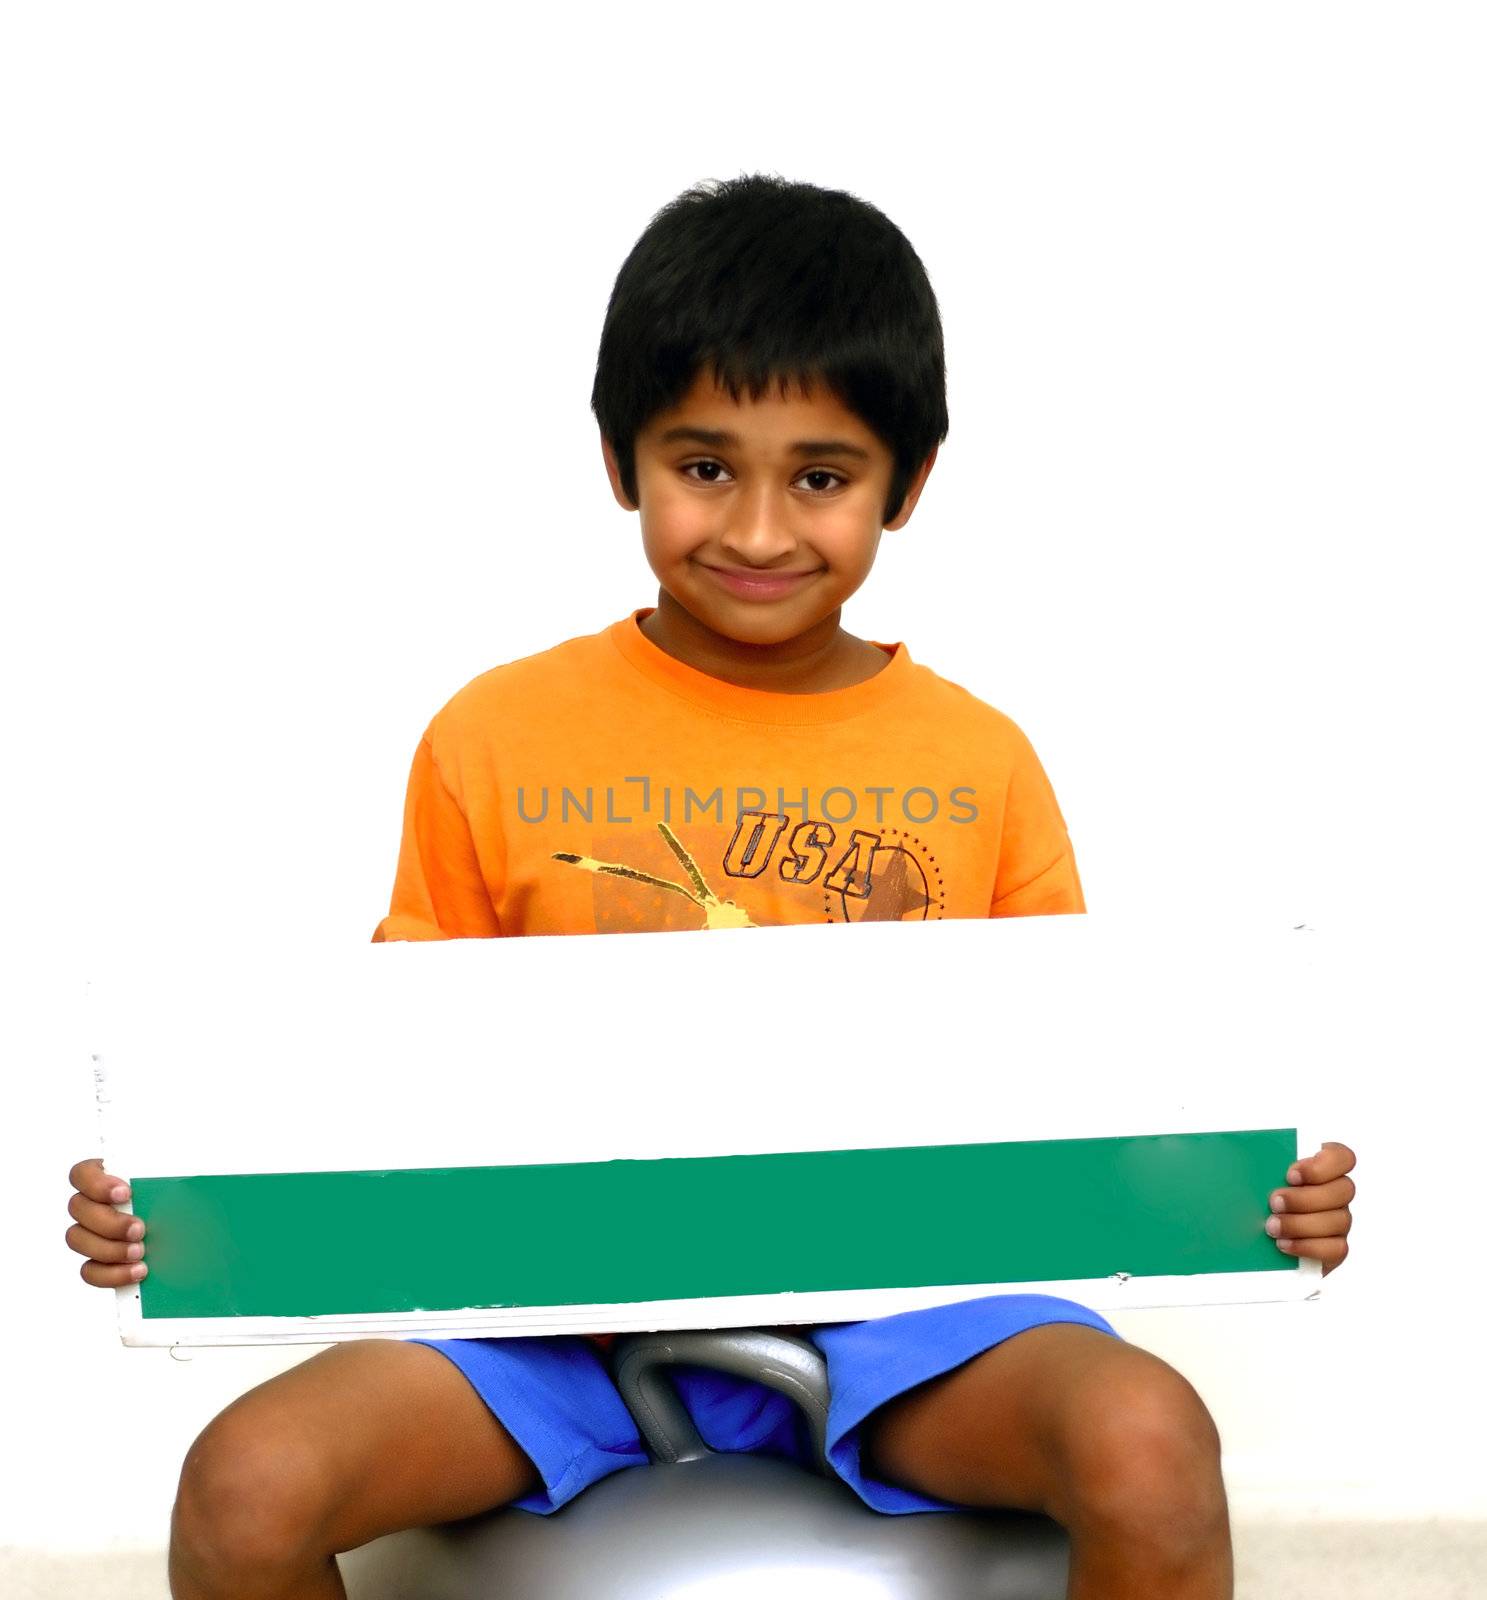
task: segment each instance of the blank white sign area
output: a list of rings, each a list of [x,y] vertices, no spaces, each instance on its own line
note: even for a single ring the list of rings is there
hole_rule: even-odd
[[[1117,1136],[1298,1125],[1302,1154],[1313,1148],[1304,1087],[1326,1039],[1315,934],[1133,925],[1086,917],[1043,918],[370,945],[309,956],[303,948],[212,968],[199,950],[154,951],[90,984],[90,1022],[109,1170],[125,1177],[508,1165]],[[845,1320],[990,1292],[994,1285],[837,1292],[832,1296],[719,1297],[703,1310],[694,1301],[425,1315],[421,1325],[457,1333]],[[1110,1306],[1314,1295],[1321,1268],[1109,1285],[1100,1281],[1016,1286]],[[316,1319],[239,1318],[229,1327],[191,1326],[194,1342],[329,1336]],[[118,1291],[125,1338],[164,1343],[189,1331],[142,1321],[137,1286]],[[401,1316],[337,1317],[337,1336],[369,1336],[409,1325]]]

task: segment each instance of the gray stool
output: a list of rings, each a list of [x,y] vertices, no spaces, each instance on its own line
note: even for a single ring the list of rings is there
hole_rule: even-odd
[[[773,1589],[774,1599],[880,1600],[1064,1600],[1069,1546],[1063,1530],[1047,1517],[1014,1511],[888,1515],[871,1510],[829,1470],[824,1453],[828,1392],[825,1358],[805,1337],[744,1329],[628,1335],[614,1343],[611,1371],[656,1463],[645,1469],[623,1469],[594,1484],[550,1517],[506,1506],[462,1521],[389,1534],[338,1557],[349,1600],[701,1600],[750,1600]],[[710,1451],[704,1444],[664,1369],[674,1363],[711,1367],[765,1384],[797,1401],[808,1420],[815,1456],[811,1473],[782,1458]]]

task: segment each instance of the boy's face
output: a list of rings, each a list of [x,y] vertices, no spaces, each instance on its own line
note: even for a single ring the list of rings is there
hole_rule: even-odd
[[[737,403],[706,369],[676,406],[652,418],[636,439],[636,476],[644,553],[664,593],[688,615],[679,619],[692,637],[720,656],[742,644],[751,657],[793,642],[792,657],[830,650],[836,641],[842,603],[865,581],[876,555],[893,462],[891,450],[850,410],[818,384],[809,398],[793,385],[784,397],[776,384],[757,402],[745,391]],[[899,514],[887,527],[895,530],[907,521],[934,461],[933,451],[911,484]],[[612,450],[605,440],[604,455],[615,497],[627,509],[637,509],[624,493]],[[732,435],[731,440],[684,435],[689,431]],[[729,580],[741,568],[761,581]]]

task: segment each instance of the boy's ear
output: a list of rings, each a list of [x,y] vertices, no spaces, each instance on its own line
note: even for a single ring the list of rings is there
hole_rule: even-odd
[[[906,489],[904,501],[899,513],[891,522],[884,524],[885,531],[893,531],[904,525],[908,520],[923,489],[938,453],[938,443],[936,443]]]
[[[628,498],[622,485],[616,455],[610,441],[601,433],[601,440],[604,462],[615,498],[623,509],[629,511],[638,511],[638,506]]]

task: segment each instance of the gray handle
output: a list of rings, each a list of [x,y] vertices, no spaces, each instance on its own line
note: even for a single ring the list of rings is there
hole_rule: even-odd
[[[793,1400],[806,1415],[813,1448],[815,1470],[823,1476],[833,1476],[824,1448],[829,1396],[826,1362],[816,1347],[804,1337],[752,1329],[635,1333],[616,1340],[611,1364],[615,1383],[655,1459],[673,1463],[711,1455],[663,1367],[677,1363],[715,1368],[766,1385]]]

